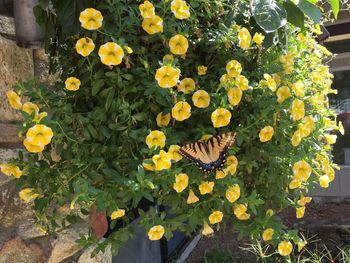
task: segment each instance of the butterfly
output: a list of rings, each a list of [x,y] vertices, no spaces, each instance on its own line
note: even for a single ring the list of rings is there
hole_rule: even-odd
[[[178,152],[183,156],[188,159],[192,161],[206,174],[213,172],[211,171],[221,170],[226,160],[227,152],[230,147],[234,144],[236,136],[236,132],[228,132],[218,135],[214,136],[205,141],[199,141],[192,143],[187,144],[181,147]]]

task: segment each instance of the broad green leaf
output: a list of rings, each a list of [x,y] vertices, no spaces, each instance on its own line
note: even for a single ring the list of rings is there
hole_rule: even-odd
[[[335,18],[337,18],[337,17],[339,10],[339,0],[331,0],[329,1],[333,12]]]
[[[97,79],[99,80],[95,80],[92,84],[92,96],[94,96],[100,91],[104,84],[104,80],[102,79]]]
[[[287,12],[287,20],[292,24],[300,28],[304,28],[304,15],[302,11],[292,2],[291,1],[287,1],[282,4]]]
[[[309,1],[305,0],[300,0],[298,4],[297,5],[303,13],[313,20],[316,24],[320,23],[322,16],[322,14],[320,10],[317,6],[310,3]]]
[[[251,3],[251,10],[254,18],[258,25],[267,33],[275,31],[279,28],[283,27],[287,22],[287,14],[285,9],[279,4],[273,0],[253,0]]]

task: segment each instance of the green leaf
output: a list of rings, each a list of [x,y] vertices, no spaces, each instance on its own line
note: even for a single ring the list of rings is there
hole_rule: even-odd
[[[330,4],[332,8],[333,13],[335,18],[337,18],[337,17],[339,10],[339,0],[330,0]]]
[[[99,80],[95,80],[92,84],[92,96],[94,96],[100,91],[104,84],[104,80],[102,79],[97,79]]]
[[[304,28],[304,14],[294,3],[290,1],[287,1],[282,4],[287,12],[287,20],[292,24],[300,28]]]
[[[310,18],[316,23],[320,23],[322,16],[322,14],[320,10],[317,6],[310,3],[309,1],[305,0],[300,0],[298,4],[297,5],[302,12]]]
[[[287,14],[285,9],[279,4],[273,0],[253,0],[251,3],[251,10],[254,18],[258,25],[267,33],[275,31],[279,28],[283,27],[287,22]]]

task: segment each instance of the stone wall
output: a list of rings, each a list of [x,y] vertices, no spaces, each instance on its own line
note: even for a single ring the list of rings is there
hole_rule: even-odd
[[[51,263],[68,262],[90,263],[97,262],[102,262],[106,263],[111,262],[111,255],[110,250],[103,254],[99,255],[95,258],[91,259],[89,253],[92,251],[82,251],[75,241],[81,234],[87,233],[89,227],[85,224],[73,225],[61,230],[56,237],[48,236],[38,228],[36,227],[33,212],[32,214],[31,204],[25,204],[18,198],[18,190],[16,187],[16,179],[8,177],[0,173],[0,263],[38,263],[47,262]],[[13,18],[2,16],[0,14],[0,164],[17,155],[17,151],[22,145],[21,138],[18,137],[17,124],[21,117],[16,111],[12,110],[7,101],[6,95],[6,91],[10,89],[19,81],[34,78],[34,72],[39,73],[38,80],[47,80],[47,68],[43,67],[44,60],[43,51],[36,51],[33,57],[33,51],[24,49],[17,47],[14,41],[15,35],[14,23]]]

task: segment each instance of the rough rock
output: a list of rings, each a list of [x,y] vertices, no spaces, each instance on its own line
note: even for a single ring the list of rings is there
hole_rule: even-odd
[[[0,30],[1,34],[8,36],[15,36],[15,32],[14,19],[12,17],[2,16],[0,14]]]
[[[95,248],[95,246],[91,246],[90,248],[86,249],[82,255],[80,257],[78,261],[78,263],[111,263],[112,261],[112,259],[111,246],[108,246],[103,254],[102,252],[101,252],[97,254],[94,258],[91,258],[91,254],[92,252]]]
[[[7,162],[9,159],[16,158],[18,155],[18,149],[6,149],[0,148],[0,164],[3,163]],[[9,177],[5,175],[0,172],[0,187],[6,183],[14,179],[13,177]],[[0,193],[1,195],[1,191]]]
[[[19,131],[18,126],[17,124],[7,123],[0,123],[0,129],[1,133],[0,142],[0,147],[20,147],[22,143],[24,137],[20,138],[18,132]]]

